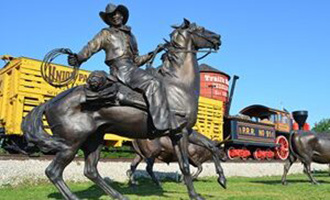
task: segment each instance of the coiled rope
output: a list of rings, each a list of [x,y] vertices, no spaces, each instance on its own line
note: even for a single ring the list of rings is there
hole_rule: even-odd
[[[59,48],[52,50],[46,54],[41,65],[41,74],[44,80],[49,84],[57,88],[59,88],[70,85],[73,86],[77,78],[79,70],[80,65],[74,66],[73,66],[71,75],[64,79],[61,79],[61,77],[57,77],[56,78],[55,73],[51,73],[52,66],[51,65],[54,59],[61,55],[65,54],[66,55],[74,55],[74,54],[70,49],[66,48]]]

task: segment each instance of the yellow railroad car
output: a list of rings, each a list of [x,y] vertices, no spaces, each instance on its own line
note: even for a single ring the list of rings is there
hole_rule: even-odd
[[[3,56],[1,57],[6,63],[3,68],[0,69],[0,136],[22,136],[21,125],[22,120],[26,115],[30,111],[36,106],[52,98],[68,88],[55,88],[43,80],[40,70],[41,61],[39,60],[23,57],[16,58],[9,56]],[[198,120],[194,128],[196,130],[204,134],[213,140],[222,141],[223,108],[223,104],[221,101],[200,97]],[[71,70],[68,66],[53,64],[49,73],[57,79],[66,79],[70,74]],[[110,146],[121,146],[124,141],[129,141],[130,139],[110,134],[106,134],[104,138]],[[80,69],[75,85],[79,85],[84,84],[91,71],[81,70]],[[47,131],[51,134],[50,130]]]

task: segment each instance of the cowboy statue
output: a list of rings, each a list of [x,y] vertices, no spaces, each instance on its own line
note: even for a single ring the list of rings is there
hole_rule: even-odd
[[[147,55],[139,56],[136,39],[132,33],[130,27],[126,25],[129,17],[129,10],[123,5],[115,5],[110,3],[106,7],[105,12],[100,12],[99,14],[102,19],[109,27],[103,29],[77,54],[70,55],[68,58],[68,63],[73,66],[78,65],[86,61],[94,54],[104,49],[106,55],[105,62],[110,68],[110,74],[123,84],[134,90],[141,91],[144,95],[148,105],[148,109],[152,119],[154,126],[157,131],[165,132],[178,129],[180,125],[172,115],[169,108],[163,83],[155,76],[140,68],[138,68],[153,58],[154,54],[162,50],[162,48],[158,48],[158,51],[148,53]]]

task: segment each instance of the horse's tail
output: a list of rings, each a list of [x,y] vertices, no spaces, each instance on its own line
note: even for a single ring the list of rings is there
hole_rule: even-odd
[[[67,146],[63,141],[61,138],[56,138],[49,134],[44,130],[43,121],[43,115],[45,111],[48,104],[49,103],[44,103],[34,108],[24,119],[21,127],[24,134],[24,136],[26,140],[29,144],[30,145],[32,144],[37,146],[41,151],[46,152],[52,152],[67,148]]]
[[[222,145],[227,143],[232,142],[232,139],[230,139],[230,135],[229,134],[226,138],[219,142],[216,142],[216,146],[219,148],[221,148]]]
[[[291,132],[289,138],[289,153],[295,157],[300,160],[302,160],[301,158],[295,150],[296,148],[294,139],[294,134],[296,134],[295,132]]]

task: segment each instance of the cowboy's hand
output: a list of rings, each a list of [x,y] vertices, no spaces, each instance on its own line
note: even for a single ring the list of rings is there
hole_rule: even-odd
[[[77,54],[72,54],[68,55],[68,64],[71,66],[76,66],[80,64],[78,58]]]
[[[159,44],[157,47],[157,53],[158,53],[164,50],[165,49],[165,45],[163,44]]]

